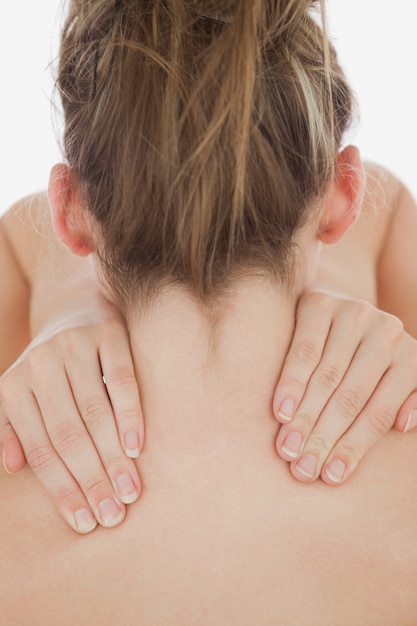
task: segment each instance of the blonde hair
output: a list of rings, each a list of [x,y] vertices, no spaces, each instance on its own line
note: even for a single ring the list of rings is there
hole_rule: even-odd
[[[221,293],[239,273],[254,270],[275,276],[287,285],[291,278],[292,244],[295,232],[304,223],[315,200],[322,197],[333,174],[336,155],[352,115],[352,95],[321,21],[311,13],[313,8],[324,11],[323,1],[291,0],[71,0],[62,36],[57,83],[65,113],[64,151],[81,184],[87,206],[100,228],[99,254],[105,276],[125,306],[139,293],[144,302],[164,283],[182,284],[204,302]]]

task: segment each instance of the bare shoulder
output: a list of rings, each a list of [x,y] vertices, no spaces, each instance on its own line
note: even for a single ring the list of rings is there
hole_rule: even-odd
[[[1,346],[0,359],[0,375],[4,372],[26,347],[30,339],[29,320],[30,287],[27,273],[22,264],[23,260],[18,251],[25,249],[25,240],[23,236],[13,235],[9,227],[10,211],[0,219],[0,342]]]
[[[391,220],[399,199],[400,194],[403,188],[402,182],[388,169],[378,164],[371,162],[364,163],[366,174],[366,190],[362,209],[362,213],[357,225],[358,230],[365,230],[372,235],[369,240],[369,246],[372,251],[374,260],[376,262],[384,245]]]
[[[417,203],[408,189],[398,178],[385,169],[371,164],[368,176],[368,185],[369,189],[364,207],[364,211],[374,228],[377,287],[377,306],[399,317],[403,322],[408,333],[417,339],[417,274],[416,270],[417,264]],[[375,217],[371,218],[374,210]]]
[[[363,163],[367,177],[367,194],[371,195],[367,198],[371,200],[372,194],[376,193],[376,198],[377,202],[383,201],[388,206],[398,195],[402,186],[401,180],[390,170],[386,167],[375,162],[367,161]]]
[[[381,255],[385,247],[391,223],[404,187],[399,179],[391,171],[377,164],[368,162],[365,164],[366,180],[366,188],[361,212],[356,222],[342,239],[330,246],[324,246],[316,288],[340,292],[355,298],[366,300],[375,305],[379,304],[379,284],[378,266]]]
[[[46,192],[41,192],[23,198],[17,201],[7,212],[2,218],[3,227],[14,253],[25,276],[30,279],[31,275],[34,270],[34,260],[41,257],[40,242],[56,239],[51,221],[48,200]]]

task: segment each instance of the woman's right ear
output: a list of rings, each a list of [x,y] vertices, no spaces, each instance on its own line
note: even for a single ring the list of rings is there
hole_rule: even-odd
[[[65,164],[57,164],[52,168],[49,181],[48,194],[51,211],[53,226],[58,237],[67,248],[75,255],[84,256],[94,252],[95,248],[89,224],[83,207],[81,190],[73,170]]]

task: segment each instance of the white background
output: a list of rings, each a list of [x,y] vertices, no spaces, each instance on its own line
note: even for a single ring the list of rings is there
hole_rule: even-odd
[[[413,2],[409,0],[328,0],[330,30],[343,65],[357,94],[361,110],[361,118],[351,138],[361,149],[363,156],[381,162],[403,178],[417,197],[417,160],[414,153],[417,143],[417,38]],[[56,54],[59,28],[59,0],[20,0],[4,3],[0,25],[0,212],[4,212],[13,201],[26,194],[46,187],[50,167],[60,157],[56,143],[50,102],[52,82],[48,66]]]

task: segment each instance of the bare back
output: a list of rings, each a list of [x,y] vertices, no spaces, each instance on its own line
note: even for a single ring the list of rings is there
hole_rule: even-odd
[[[273,436],[277,428],[266,415],[262,436],[255,442],[239,436],[224,438],[221,433],[194,451],[173,450],[167,441],[156,455],[146,452],[139,463],[145,488],[139,503],[130,509],[124,525],[111,531],[100,529],[82,538],[66,528],[29,471],[17,477],[0,476],[0,491],[2,495],[0,548],[2,564],[0,575],[1,623],[6,625],[129,624],[163,625],[202,624],[271,625],[364,624],[401,626],[416,624],[417,541],[415,534],[417,515],[417,435],[402,436],[392,432],[365,460],[356,475],[343,488],[333,489],[319,482],[307,487],[296,482],[273,451]]]
[[[67,528],[29,470],[12,478],[0,471],[0,555],[0,623],[7,625],[39,626],[76,624],[178,626],[191,624],[251,626],[284,624],[288,626],[347,625],[409,626],[417,624],[417,535],[417,434],[390,433],[367,456],[354,476],[343,487],[331,488],[318,481],[310,486],[297,483],[273,448],[278,426],[271,416],[270,400],[285,347],[285,329],[272,325],[273,320],[248,316],[229,332],[231,339],[218,354],[218,368],[208,382],[200,357],[205,352],[192,333],[195,319],[182,313],[174,322],[170,311],[169,325],[163,316],[152,321],[140,337],[143,363],[141,382],[146,419],[146,446],[138,465],[144,487],[140,501],[130,507],[126,521],[114,530],[99,529],[82,538]],[[357,225],[348,243],[328,253],[328,268],[340,290],[353,284],[357,295],[375,301],[375,261],[379,246],[367,247],[371,230],[366,219]],[[342,260],[348,252],[361,266],[360,280],[353,281]]]

